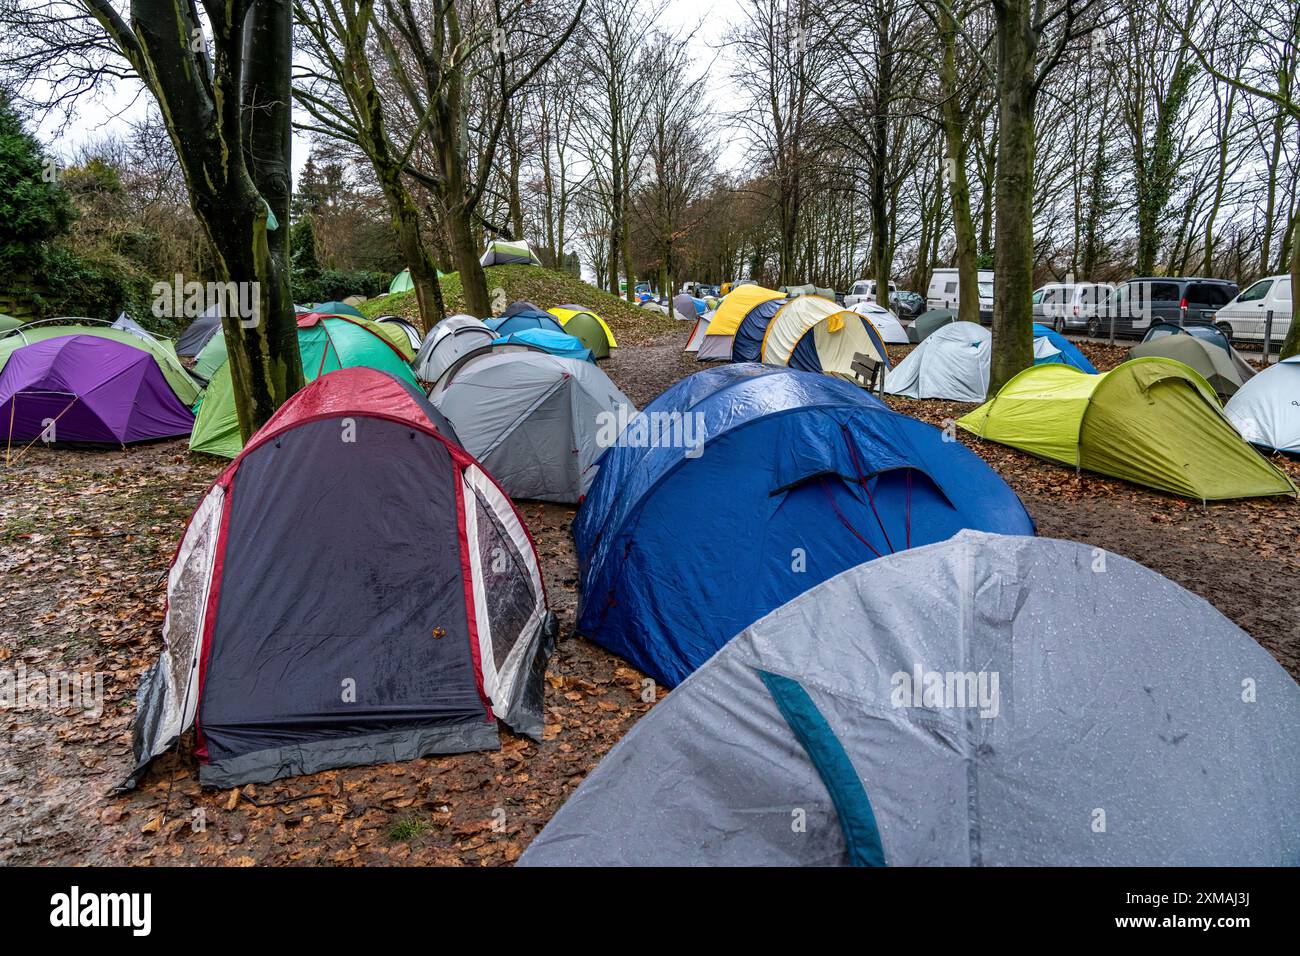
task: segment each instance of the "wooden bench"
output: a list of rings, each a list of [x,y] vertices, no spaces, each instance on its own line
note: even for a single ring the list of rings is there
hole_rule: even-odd
[[[861,386],[869,391],[876,391],[878,384],[883,385],[883,382],[878,383],[883,363],[863,353],[855,353],[854,358],[851,364],[851,369]]]

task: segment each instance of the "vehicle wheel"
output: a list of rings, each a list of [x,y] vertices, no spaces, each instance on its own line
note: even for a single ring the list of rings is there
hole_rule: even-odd
[[[1064,319],[1058,316],[1053,321],[1053,330],[1059,334],[1064,333],[1065,329]]]
[[[1089,337],[1097,338],[1101,336],[1102,332],[1100,320],[1095,317],[1090,317],[1087,322],[1086,332]]]
[[[1231,345],[1233,340],[1233,329],[1230,323],[1224,322],[1216,323],[1216,328],[1222,333]]]

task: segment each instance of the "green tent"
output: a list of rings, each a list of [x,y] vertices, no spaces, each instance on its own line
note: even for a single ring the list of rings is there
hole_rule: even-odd
[[[1089,375],[1067,364],[1053,363],[1032,366],[1011,379],[994,398],[956,422],[965,431],[1047,459],[1202,501],[1297,493],[1295,486],[1286,475],[1244,442],[1225,416],[1212,388],[1195,370],[1175,360],[1157,357],[1135,358],[1105,373]]]
[[[579,339],[586,348],[590,349],[595,359],[599,360],[609,357],[611,348],[616,346],[613,333],[603,319],[591,311],[575,306],[566,305],[552,308],[548,310],[562,325],[565,333]]]
[[[487,248],[480,260],[480,264],[485,267],[497,265],[516,264],[540,265],[540,262],[533,253],[527,242],[522,240],[515,241],[495,240],[488,243]]]
[[[389,294],[396,294],[410,291],[414,288],[409,269],[404,269],[393,278],[388,289]]]
[[[936,309],[925,312],[912,321],[907,328],[907,334],[909,342],[918,344],[939,328],[957,320],[957,312],[947,309]]]
[[[1141,343],[1129,350],[1128,358],[1155,356],[1173,359],[1193,368],[1212,386],[1219,397],[1225,401],[1238,391],[1246,381],[1254,375],[1254,371],[1231,346],[1226,350],[1206,340],[1187,334],[1175,334],[1164,336]]]
[[[299,321],[298,340],[304,375],[309,382],[326,373],[344,367],[365,366],[385,371],[416,387],[414,373],[401,351],[387,338],[376,333],[368,321],[359,322],[346,317],[305,316]],[[233,459],[243,447],[233,395],[229,362],[224,362],[214,372],[198,411],[190,443],[190,449]]]
[[[198,397],[201,388],[181,363],[170,340],[139,336],[128,331],[112,328],[107,325],[37,324],[24,325],[0,336],[0,372],[4,368],[13,352],[25,345],[48,339],[74,335],[92,336],[130,345],[153,355],[165,378],[180,401],[187,406],[192,405]]]
[[[323,315],[335,315],[352,316],[358,318],[365,318],[364,314],[356,307],[340,301],[330,301],[316,305],[311,309],[311,313]]]
[[[0,313],[0,333],[4,332],[22,325],[22,321],[6,314]]]
[[[221,366],[225,364],[228,358],[227,345],[223,334],[213,336],[196,357],[193,373],[203,381],[210,381]],[[405,332],[397,326],[378,323],[368,319],[348,315],[347,318],[361,323],[372,332],[383,337],[399,350],[407,362],[413,361],[415,353]],[[304,315],[316,315],[320,313],[308,313]]]

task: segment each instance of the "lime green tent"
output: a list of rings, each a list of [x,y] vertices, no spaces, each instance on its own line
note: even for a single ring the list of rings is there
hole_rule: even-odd
[[[127,331],[102,325],[47,324],[35,323],[16,328],[0,336],[0,372],[4,368],[13,352],[22,346],[47,339],[75,335],[93,336],[129,345],[152,354],[171,388],[182,403],[188,406],[194,403],[200,392],[199,386],[181,363],[170,340],[139,336]]]
[[[22,325],[22,321],[6,314],[0,313],[0,333],[4,332]]]
[[[549,313],[557,318],[566,333],[579,339],[585,347],[591,350],[595,359],[609,358],[611,348],[617,347],[613,332],[602,318],[592,311],[576,306],[565,305],[548,309]]]
[[[409,269],[404,269],[393,278],[388,289],[389,294],[396,294],[410,291],[414,288]]]
[[[347,317],[309,314],[299,317],[298,341],[304,373],[309,383],[324,373],[344,367],[365,366],[385,371],[416,387],[415,376],[404,354],[386,337],[375,332],[371,322]],[[224,362],[214,372],[198,411],[190,443],[190,449],[233,459],[243,447],[233,395],[229,362]]]
[[[1043,458],[1203,501],[1296,493],[1296,487],[1287,476],[1243,441],[1225,416],[1213,389],[1195,370],[1173,359],[1146,357],[1131,360],[1106,373],[1091,375],[1065,364],[1053,363],[1033,366],[1012,378],[994,398],[956,422],[965,431]]]

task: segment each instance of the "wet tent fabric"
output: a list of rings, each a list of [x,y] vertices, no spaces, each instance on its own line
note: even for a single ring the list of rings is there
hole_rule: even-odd
[[[453,315],[436,324],[425,337],[413,364],[417,377],[424,381],[433,382],[460,357],[474,350],[490,344],[496,339],[496,333],[480,320],[466,315]]]
[[[882,338],[867,316],[852,310],[846,310],[833,301],[813,294],[789,300],[777,310],[768,327],[761,344],[761,359],[764,363],[832,375],[855,381],[852,365],[856,354],[864,354],[889,367],[890,361]]]
[[[703,311],[698,306],[702,301],[684,293],[678,295],[673,298],[674,317],[686,321],[695,321]]]
[[[733,341],[747,314],[754,308],[770,301],[784,298],[781,293],[753,284],[748,284],[734,289],[725,297],[715,311],[704,340],[696,357],[701,361],[727,361],[733,359]]]
[[[101,337],[77,334],[42,339],[12,351],[0,374],[0,432],[7,446],[35,441],[45,435],[50,441],[123,444],[186,435],[193,429],[194,417],[169,384],[154,356],[144,349]]]
[[[422,338],[420,332],[410,321],[398,316],[380,316],[373,320],[381,329],[390,328],[400,331],[411,351],[413,356],[417,353],[422,344]]]
[[[6,314],[0,313],[0,334],[22,325],[24,323],[19,319],[15,318]]]
[[[486,325],[500,336],[506,336],[520,331],[538,329],[564,334],[563,327],[557,318],[549,313],[539,310],[522,310],[511,314],[485,320]]]
[[[602,318],[592,311],[570,306],[560,306],[548,310],[561,324],[565,333],[581,340],[582,344],[591,350],[595,358],[600,359],[609,357],[611,351],[617,344],[612,331]]]
[[[909,340],[907,333],[895,314],[873,302],[862,301],[854,305],[852,310],[866,316],[880,335],[886,344],[907,344]]]
[[[166,337],[155,336],[123,311],[112,324],[110,328],[128,332],[141,338],[156,341]],[[174,352],[174,344],[172,347]]]
[[[1097,370],[1076,346],[1061,334],[1046,326],[1036,323],[1033,325],[1035,364],[1041,364],[1051,362],[1068,364],[1088,374],[1096,374]]]
[[[1097,549],[1069,541],[963,532],[948,540],[859,565],[803,593],[742,632],[635,725],[590,774],[523,853],[519,866],[691,865],[1090,866],[1281,866],[1300,862],[1300,821],[1293,809],[1300,786],[1300,688],[1258,643],[1200,598],[1134,561],[1105,553],[1106,573],[1096,573]],[[1257,702],[1246,706],[1224,684],[1229,673],[1258,680]],[[1124,837],[1100,838],[1088,824],[1100,806]],[[805,828],[791,828],[791,807],[803,808]],[[924,693],[927,675],[936,675],[943,693]]]
[[[1043,458],[1202,501],[1296,493],[1288,477],[1243,441],[1226,417],[1210,385],[1190,367],[1160,356],[1132,359],[1107,372],[1090,376],[1062,363],[1033,366],[1011,379],[993,399],[957,421],[958,426],[977,436],[1011,446]]]
[[[687,353],[698,353],[703,343],[713,316],[714,312],[707,312],[697,318],[683,351]]]
[[[493,344],[503,345],[512,344],[524,344],[559,357],[593,363],[597,360],[591,350],[585,346],[581,340],[565,333],[543,328],[530,328],[518,330],[496,338]]]
[[[1300,455],[1300,356],[1294,356],[1283,360],[1248,380],[1225,405],[1225,414],[1245,440],[1264,449]]]
[[[783,306],[793,300],[785,299],[763,301],[748,312],[737,329],[733,340],[731,357],[734,362],[760,362],[762,344],[770,323]]]
[[[544,314],[544,310],[529,301],[523,300],[517,300],[509,305],[503,312],[500,318],[507,318],[519,314],[528,312]]]
[[[335,369],[364,366],[389,373],[418,391],[414,374],[403,353],[387,338],[376,332],[369,320],[357,320],[346,317],[307,314],[298,317],[298,343],[304,375],[308,383]],[[225,362],[214,373],[199,407],[190,444],[191,450],[229,458],[235,457],[243,447],[232,388],[229,363]]]
[[[221,332],[221,321],[220,310],[214,307],[207,310],[190,323],[177,341],[175,347],[177,355],[189,357],[198,355],[214,336],[219,336]]]
[[[983,401],[987,395],[991,361],[991,334],[989,330],[973,322],[952,322],[933,331],[893,369],[886,375],[885,386],[886,393],[921,399],[938,399],[967,402]]]
[[[472,360],[431,394],[436,407],[451,421],[464,448],[487,469],[512,498],[578,503],[595,475],[592,465],[617,434],[617,425],[636,415],[636,408],[593,363],[527,352],[512,354],[491,354]]]
[[[137,783],[151,761],[194,724],[202,785],[226,787],[330,769],[498,747],[497,719],[519,732],[540,739],[544,672],[555,634],[533,548],[518,514],[496,484],[437,424],[440,417],[416,389],[378,370],[353,367],[325,374],[289,399],[210,488],[191,520],[169,571],[163,654],[139,685],[135,731],[135,767],[124,787]]]
[[[1129,359],[1153,356],[1175,360],[1194,369],[1209,383],[1221,400],[1227,400],[1255,375],[1254,371],[1243,359],[1240,364],[1245,367],[1244,373],[1233,361],[1231,348],[1227,351],[1202,338],[1183,334],[1171,334],[1140,343],[1129,350],[1128,355]]]
[[[949,536],[964,527],[1032,535],[1033,524],[1013,491],[974,454],[917,419],[897,414],[853,384],[823,375],[746,363],[711,368],[678,381],[632,420],[597,465],[599,470],[573,525],[580,570],[581,594],[577,630],[666,686],[675,686],[742,628],[823,579],[871,558]]]
[[[946,325],[958,321],[954,311],[946,309],[937,309],[925,312],[912,321],[906,331],[910,342],[919,343],[923,341],[936,330]]]
[[[499,240],[490,242],[480,260],[480,264],[485,267],[497,265],[514,264],[541,265],[540,261],[536,258],[527,242],[522,240],[512,241]]]
[[[311,311],[315,314],[341,316],[348,316],[356,318],[365,318],[364,314],[355,306],[341,301],[333,300],[316,305]]]
[[[395,325],[345,313],[329,313],[309,312],[297,314],[297,321],[300,328],[320,318],[338,317],[365,328],[376,336],[386,341],[408,362],[414,361],[416,353],[406,332]],[[197,356],[192,373],[202,381],[210,382],[218,371],[228,360],[227,344],[224,335],[218,335],[211,340]]]
[[[4,369],[13,354],[28,345],[48,339],[76,336],[121,344],[147,353],[153,358],[171,389],[183,405],[192,405],[200,393],[200,386],[180,362],[170,340],[139,336],[104,325],[78,325],[49,323],[24,325],[0,336],[0,372]]]

